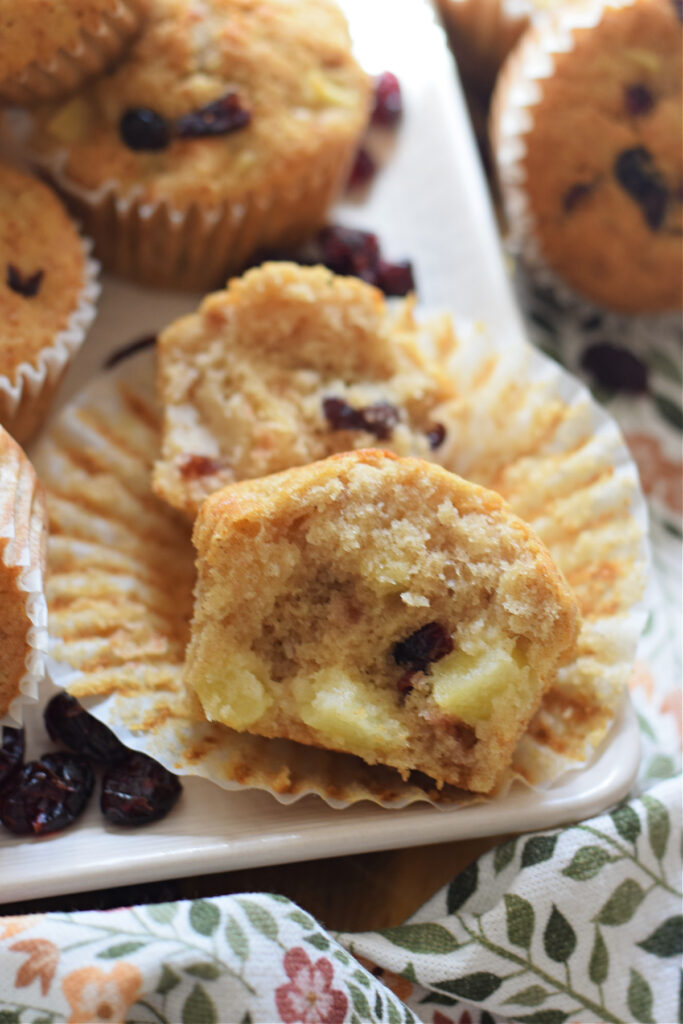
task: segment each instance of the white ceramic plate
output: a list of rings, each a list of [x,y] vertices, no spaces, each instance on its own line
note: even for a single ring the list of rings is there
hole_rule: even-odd
[[[595,814],[627,793],[639,761],[638,727],[632,708],[626,701],[609,735],[591,763],[543,792],[518,786],[503,799],[458,810],[443,810],[420,806],[394,812],[363,804],[338,812],[312,796],[285,807],[262,791],[226,792],[200,779],[185,779],[183,800],[167,819],[140,831],[128,832],[106,826],[94,801],[78,826],[55,836],[26,841],[2,835],[0,842],[0,901],[35,898],[69,892],[267,864],[548,827]],[[445,38],[426,0],[344,0],[360,61],[373,73],[390,68],[402,79],[406,115],[372,188],[360,203],[342,203],[334,219],[377,232],[388,259],[412,258],[422,305],[431,308],[450,308],[464,321],[480,320],[505,345],[521,344],[524,334],[507,279],[486,186]],[[196,305],[196,297],[144,290],[106,279],[98,319],[61,392],[62,404],[101,369],[106,356],[127,343],[156,330]],[[29,757],[37,756],[47,745],[38,713],[28,721]]]

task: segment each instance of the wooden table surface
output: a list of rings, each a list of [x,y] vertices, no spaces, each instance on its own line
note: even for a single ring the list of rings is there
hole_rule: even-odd
[[[507,837],[493,837],[272,866],[118,888],[0,905],[0,915],[110,908],[152,902],[168,901],[244,892],[274,892],[291,898],[329,929],[354,931],[373,930],[402,923],[443,886],[481,854]]]

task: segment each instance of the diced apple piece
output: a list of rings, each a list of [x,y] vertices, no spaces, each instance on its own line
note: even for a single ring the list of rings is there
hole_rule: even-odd
[[[491,717],[495,701],[511,688],[527,687],[529,680],[529,669],[520,653],[516,651],[509,652],[502,648],[490,647],[475,655],[468,654],[461,650],[456,650],[433,665],[431,675],[434,701],[446,712],[472,725]]]
[[[307,679],[295,680],[294,691],[302,720],[310,727],[317,730],[332,747],[371,757],[379,751],[392,749],[406,741],[407,732],[395,718],[396,711],[390,695],[374,690],[359,680],[352,679],[339,669],[331,668],[319,672]]]

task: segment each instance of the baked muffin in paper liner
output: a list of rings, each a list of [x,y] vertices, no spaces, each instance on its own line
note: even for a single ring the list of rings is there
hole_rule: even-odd
[[[20,444],[26,445],[45,419],[54,394],[63,376],[80,347],[95,316],[100,287],[98,281],[99,265],[90,257],[91,243],[82,237],[58,198],[45,184],[18,167],[2,162],[0,166],[0,262],[3,276],[0,289],[0,422]]]
[[[628,314],[674,315],[683,303],[680,180],[683,169],[681,154],[681,23],[674,4],[666,0],[578,0],[549,9],[522,37],[500,72],[491,104],[490,131],[492,154],[502,192],[509,230],[508,243],[540,283],[551,289],[566,304],[605,308]]]
[[[44,574],[46,557],[47,515],[43,492],[32,466],[24,452],[4,429],[0,426],[0,648],[3,654],[0,669],[0,725],[21,726],[24,706],[38,699],[38,685],[44,674],[44,664],[47,647],[47,611],[44,592]]]
[[[202,290],[218,287],[261,249],[294,246],[323,225],[328,209],[343,188],[370,112],[371,82],[353,58],[345,18],[332,0],[298,0],[287,5],[264,3],[255,6],[231,0],[205,0],[200,6],[187,0],[154,0],[146,24],[121,65],[59,105],[44,106],[9,122],[9,134],[20,140],[26,157],[53,181],[77,215],[106,268],[144,285]],[[129,134],[122,128],[132,117],[134,126]]]
[[[315,792],[336,808],[364,799],[395,808],[419,801],[451,806],[482,799],[447,786],[438,792],[431,780],[414,773],[406,783],[391,768],[369,766],[352,756],[239,733],[204,721],[195,697],[182,687],[183,657],[189,635],[194,569],[189,525],[151,493],[150,475],[159,448],[161,413],[154,396],[154,356],[148,352],[136,355],[91,384],[61,413],[35,453],[38,471],[46,487],[51,529],[47,596],[50,610],[50,674],[107,724],[131,747],[145,750],[176,773],[201,775],[228,789],[251,787],[266,789],[284,803]],[[476,327],[458,343],[444,319],[435,319],[422,331],[422,343],[447,365],[455,380],[458,397],[441,407],[447,434],[442,460],[451,470],[500,491],[543,540],[577,594],[583,617],[576,657],[564,667],[519,746],[499,793],[517,779],[544,787],[568,769],[582,766],[604,737],[621,701],[644,618],[641,599],[646,573],[646,514],[637,474],[617,427],[576,381],[531,347],[501,348]]]
[[[147,8],[147,0],[95,0],[77,5],[63,4],[38,5],[5,0],[0,9],[7,8],[12,17],[9,25],[3,24],[4,41],[7,51],[3,56],[0,83],[0,101],[23,106],[56,99],[75,90],[87,79],[103,71],[121,55],[127,43],[141,27]]]

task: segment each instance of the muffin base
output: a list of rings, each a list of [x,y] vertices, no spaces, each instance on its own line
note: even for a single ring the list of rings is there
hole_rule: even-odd
[[[115,180],[94,191],[85,190],[72,180],[64,169],[64,153],[57,153],[49,160],[34,156],[94,242],[95,253],[107,270],[146,286],[204,292],[221,285],[234,273],[241,270],[260,249],[298,245],[324,224],[327,212],[342,190],[348,176],[353,150],[346,141],[328,150],[309,167],[302,168],[288,188],[276,187],[262,194],[255,191],[241,200],[207,208],[194,204],[182,210],[163,200],[156,202],[143,201],[133,188],[127,194]]]

